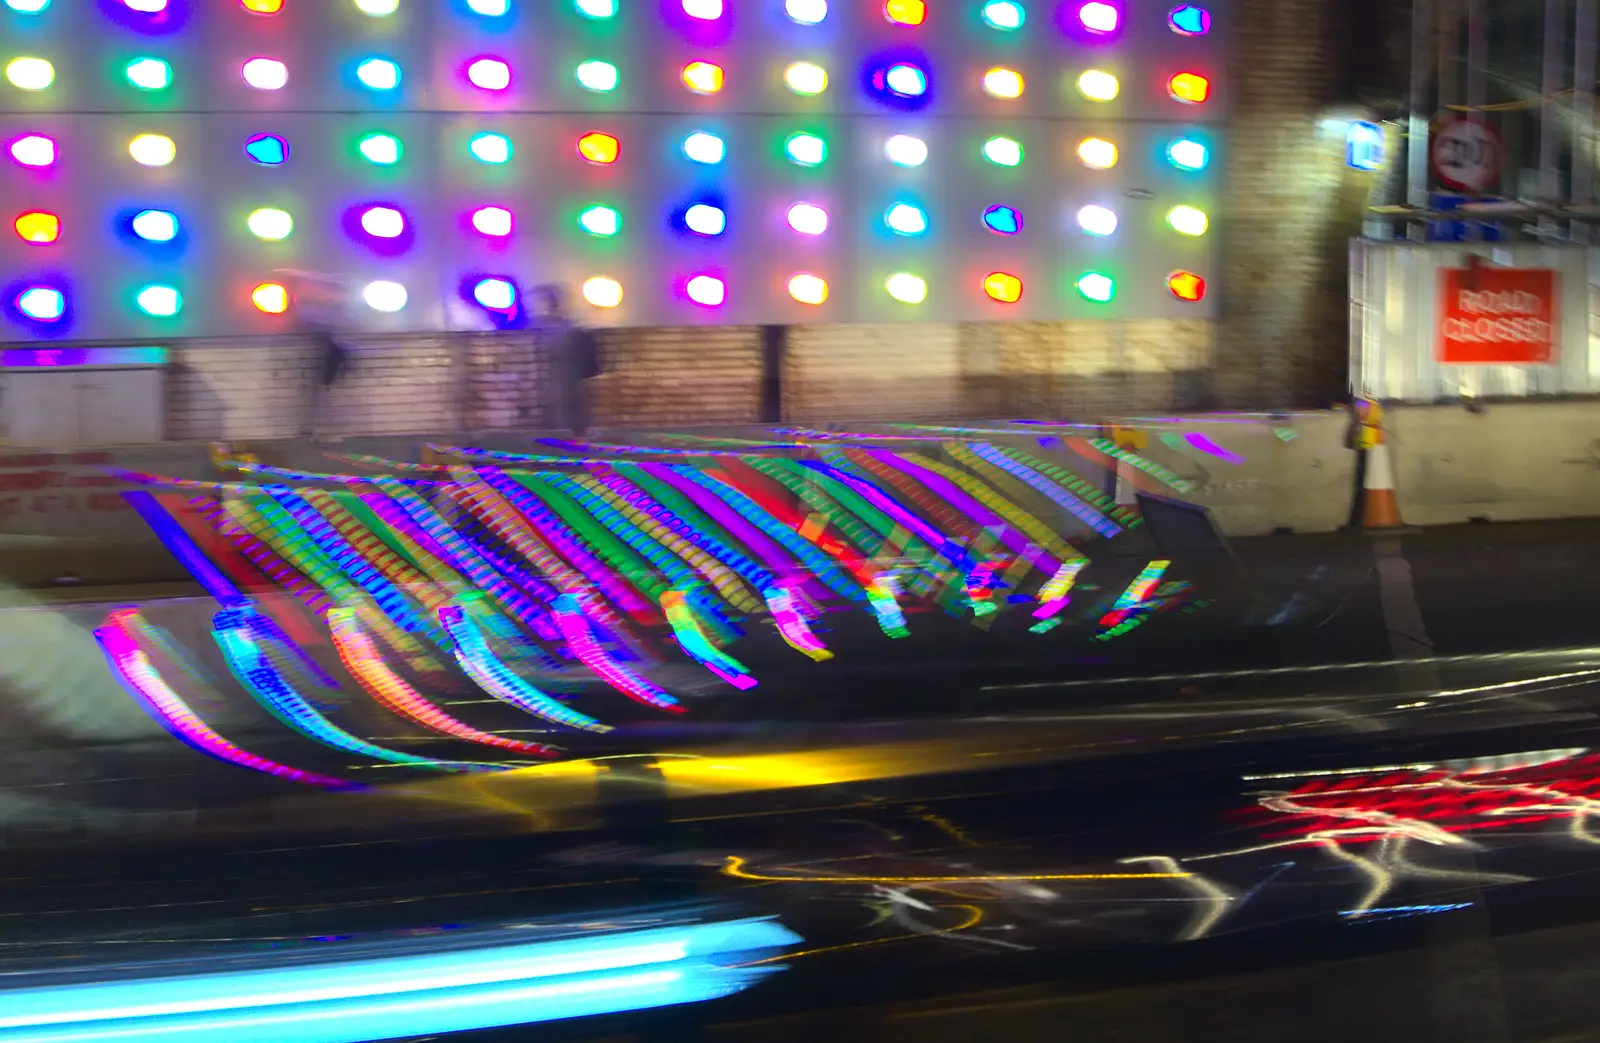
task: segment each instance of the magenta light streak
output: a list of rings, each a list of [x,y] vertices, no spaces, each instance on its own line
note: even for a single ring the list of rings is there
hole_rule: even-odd
[[[1245,458],[1226,449],[1217,444],[1203,433],[1193,432],[1184,435],[1185,441],[1194,448],[1228,462],[1236,465],[1245,463]]]
[[[612,687],[636,701],[666,712],[683,713],[686,709],[673,696],[624,667],[608,656],[594,639],[589,622],[582,612],[576,599],[569,595],[563,595],[554,601],[553,612],[557,623],[572,650],[587,667]]]
[[[113,613],[94,633],[106,656],[113,673],[139,705],[176,738],[200,752],[225,762],[287,780],[326,788],[347,790],[364,789],[359,783],[297,769],[263,758],[237,747],[207,725],[163,679],[125,628],[137,610],[125,609]]]

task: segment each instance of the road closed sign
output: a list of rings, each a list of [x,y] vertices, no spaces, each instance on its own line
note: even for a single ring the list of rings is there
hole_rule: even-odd
[[[1559,331],[1557,304],[1559,277],[1552,269],[1477,267],[1442,269],[1440,318],[1437,339],[1437,358],[1439,362],[1462,364],[1545,364],[1555,361]]]

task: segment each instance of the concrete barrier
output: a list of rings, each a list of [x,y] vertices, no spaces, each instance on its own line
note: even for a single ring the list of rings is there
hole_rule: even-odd
[[[1397,496],[1404,520],[1415,525],[1455,524],[1472,520],[1530,520],[1600,515],[1600,401],[1555,401],[1490,404],[1481,412],[1470,412],[1457,405],[1395,408],[1386,415],[1395,464]]]

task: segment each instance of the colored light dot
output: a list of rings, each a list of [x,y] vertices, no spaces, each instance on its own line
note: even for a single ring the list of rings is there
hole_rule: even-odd
[[[905,97],[919,97],[927,91],[927,77],[922,69],[914,65],[899,63],[890,67],[885,75],[885,84],[892,93]]]
[[[1076,283],[1076,288],[1080,294],[1089,300],[1099,303],[1105,303],[1111,301],[1115,295],[1115,282],[1109,276],[1096,272],[1088,272],[1080,276]]]
[[[467,69],[467,77],[472,84],[481,89],[491,91],[503,91],[509,87],[511,79],[511,70],[506,62],[493,58],[482,58],[470,63]]]
[[[142,90],[152,91],[164,89],[171,84],[172,76],[171,66],[163,60],[147,57],[133,60],[124,67],[124,74],[129,83]]]
[[[142,288],[136,297],[136,304],[145,314],[156,317],[173,317],[181,311],[183,300],[181,293],[175,288],[167,285],[154,284]]]
[[[275,283],[265,283],[254,288],[251,295],[251,301],[255,308],[263,313],[277,315],[287,311],[290,303],[289,293],[284,285]]]
[[[391,60],[379,58],[369,58],[359,63],[356,70],[357,79],[366,87],[373,90],[392,90],[398,87],[401,79],[400,67]]]
[[[159,13],[167,8],[168,0],[123,0],[125,6],[134,11],[142,13]]]
[[[827,282],[822,278],[810,273],[800,273],[791,277],[788,283],[788,292],[793,299],[801,303],[812,305],[820,305],[827,300],[829,289]]]
[[[785,0],[785,14],[795,23],[803,25],[815,25],[820,23],[826,18],[828,11],[827,0]]]
[[[511,235],[513,228],[513,214],[503,207],[488,206],[477,209],[471,214],[471,223],[478,232],[486,236],[495,237],[505,237]]]
[[[714,20],[722,17],[724,10],[723,0],[682,0],[682,7],[685,13],[691,17],[703,20]]]
[[[590,305],[600,308],[615,308],[623,301],[623,289],[620,283],[613,279],[601,276],[597,276],[584,281],[581,291],[584,298]]]
[[[984,144],[982,150],[985,159],[997,165],[1011,167],[1019,165],[1024,157],[1024,151],[1019,142],[1006,137],[998,136],[988,139]]]
[[[1168,24],[1172,31],[1181,35],[1203,35],[1209,31],[1211,23],[1211,15],[1204,9],[1193,5],[1185,4],[1172,9],[1168,17]]]
[[[154,134],[143,134],[131,139],[128,149],[130,156],[138,163],[145,166],[157,167],[169,165],[175,159],[176,151],[175,144],[170,137]]]
[[[515,307],[517,296],[516,288],[508,280],[500,278],[487,278],[478,282],[473,289],[473,296],[477,303],[488,309],[499,311],[508,311]]]
[[[723,139],[713,134],[702,132],[695,132],[685,138],[682,148],[685,156],[693,162],[710,165],[721,163],[725,157],[726,147]]]
[[[1168,287],[1171,293],[1180,300],[1193,302],[1201,300],[1204,296],[1206,291],[1206,283],[1201,277],[1194,273],[1182,270],[1171,273],[1167,281]]]
[[[685,286],[686,295],[695,303],[707,307],[721,306],[726,298],[726,286],[723,280],[707,275],[698,275],[688,280]]]
[[[27,317],[36,321],[51,322],[59,320],[65,313],[65,296],[57,289],[46,287],[30,287],[19,294],[16,300],[17,309]]]
[[[1099,138],[1086,138],[1077,147],[1077,156],[1084,165],[1093,169],[1108,169],[1116,165],[1119,153],[1116,145],[1109,141]]]
[[[6,6],[15,11],[22,13],[39,13],[47,8],[52,0],[6,0]]]
[[[1080,23],[1089,31],[1100,34],[1114,33],[1120,25],[1120,13],[1117,8],[1108,3],[1098,2],[1091,2],[1083,5],[1078,14]]]
[[[992,0],[984,5],[981,14],[985,23],[995,29],[1003,31],[1017,30],[1025,23],[1025,10],[1022,5],[1014,0]]]
[[[284,62],[268,58],[252,58],[241,67],[241,76],[246,84],[255,90],[272,91],[282,89],[288,83],[288,70]]]
[[[47,244],[56,242],[60,235],[60,222],[57,215],[45,212],[35,212],[24,213],[14,220],[14,227],[19,237],[26,242],[38,244]]]
[[[1024,83],[1022,76],[1014,70],[1003,68],[994,68],[985,73],[983,80],[983,89],[990,96],[1003,99],[1015,99],[1023,93]]]
[[[387,207],[372,207],[361,213],[360,224],[364,231],[375,237],[391,239],[400,237],[405,231],[405,216],[398,210]]]
[[[475,13],[487,17],[500,17],[509,13],[510,7],[510,0],[467,0],[468,7]]]
[[[278,209],[266,208],[253,211],[247,219],[247,228],[258,238],[271,241],[280,241],[289,237],[292,233],[294,225],[292,216],[288,212]]]
[[[724,81],[724,73],[721,67],[704,61],[696,61],[685,66],[682,73],[682,82],[693,93],[705,95],[715,94],[721,91]]]
[[[613,136],[598,132],[591,132],[581,137],[578,143],[579,153],[590,162],[603,165],[614,163],[619,156],[620,146],[618,139]]]
[[[885,223],[896,235],[913,236],[923,234],[927,228],[927,215],[923,210],[913,205],[901,203],[890,207],[884,216]]]
[[[915,26],[923,24],[926,18],[926,3],[922,0],[886,0],[884,7],[885,17],[890,23]]]
[[[385,280],[378,280],[367,284],[362,290],[362,298],[367,305],[378,312],[395,313],[405,308],[409,298],[408,292],[402,284]]]
[[[354,0],[355,6],[364,14],[375,17],[383,17],[391,15],[397,11],[399,4],[399,0]]]
[[[12,60],[6,67],[6,76],[10,83],[22,90],[37,91],[47,89],[54,82],[55,74],[53,65],[47,60],[34,57],[22,57]]]
[[[580,226],[589,234],[602,237],[614,236],[620,231],[621,221],[618,211],[613,208],[605,206],[591,206],[578,215]]]
[[[278,165],[285,162],[289,154],[288,144],[283,138],[272,135],[257,135],[248,139],[244,147],[247,155],[256,163],[269,166]]]
[[[608,19],[615,16],[617,12],[617,0],[575,0],[575,8],[580,14],[593,19]]]
[[[358,144],[358,149],[364,158],[375,165],[392,165],[398,162],[403,152],[403,148],[399,139],[389,134],[375,133],[363,137]]]
[[[826,231],[829,219],[827,211],[821,207],[811,204],[800,203],[793,206],[787,211],[787,222],[793,230],[808,235],[819,235]]]
[[[984,225],[992,232],[1002,235],[1016,235],[1023,229],[1023,216],[1019,211],[1011,207],[1002,205],[994,205],[986,209],[983,216]]]
[[[608,92],[614,90],[620,81],[617,67],[611,63],[599,60],[588,60],[579,64],[576,70],[576,78],[579,85],[588,90],[598,92]]]
[[[1113,100],[1117,97],[1120,87],[1117,78],[1111,74],[1098,70],[1089,70],[1080,75],[1077,84],[1079,90],[1087,99],[1104,102]]]
[[[1169,163],[1179,169],[1197,171],[1205,168],[1209,161],[1209,149],[1202,143],[1193,139],[1181,138],[1173,141],[1167,146],[1166,155]]]
[[[827,159],[827,147],[825,141],[819,137],[809,134],[797,134],[789,138],[785,144],[785,151],[791,161],[799,165],[808,167],[821,165]]]
[[[1205,102],[1209,96],[1210,83],[1206,77],[1192,72],[1182,72],[1173,76],[1168,83],[1169,94],[1176,100],[1190,104],[1197,104]]]
[[[240,0],[242,8],[246,11],[258,14],[275,14],[282,10],[284,0]]]
[[[721,208],[707,204],[697,203],[687,209],[684,216],[684,223],[690,231],[703,236],[712,237],[722,235],[726,228],[726,214]]]
[[[901,272],[890,275],[885,282],[885,288],[892,298],[903,303],[912,304],[921,304],[927,297],[927,285],[924,279],[910,273]]]
[[[13,159],[20,165],[32,167],[48,167],[55,163],[57,154],[56,145],[52,139],[39,135],[28,135],[13,141],[9,149]]]
[[[1180,205],[1169,210],[1167,217],[1168,224],[1176,231],[1184,235],[1195,236],[1203,235],[1208,227],[1208,217],[1203,211],[1187,205]]]
[[[169,212],[156,210],[144,210],[135,215],[130,223],[134,234],[145,241],[160,243],[170,242],[178,236],[179,224],[175,215]]]
[[[511,158],[512,148],[510,140],[503,135],[492,133],[484,133],[474,136],[469,143],[469,150],[474,157],[481,162],[489,164],[504,164]]]
[[[886,140],[884,150],[886,158],[893,164],[903,167],[917,167],[925,163],[928,157],[928,146],[924,140],[908,135],[895,135]]]
[[[1118,218],[1115,212],[1105,207],[1097,205],[1089,205],[1080,209],[1077,215],[1077,223],[1082,230],[1089,234],[1099,236],[1108,236],[1114,233],[1118,226]]]
[[[1019,278],[1008,273],[996,272],[986,276],[983,286],[986,294],[989,298],[1002,303],[1016,303],[1022,295],[1023,285]]]
[[[824,92],[828,85],[828,74],[824,68],[809,62],[795,62],[786,69],[784,77],[785,84],[792,92],[802,95],[815,95]]]

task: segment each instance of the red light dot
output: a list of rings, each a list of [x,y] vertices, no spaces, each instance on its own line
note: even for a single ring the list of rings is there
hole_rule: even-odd
[[[1169,79],[1169,92],[1173,98],[1182,102],[1196,104],[1205,102],[1209,96],[1210,83],[1206,77],[1193,72],[1180,72]]]
[[[605,165],[616,161],[620,151],[620,144],[616,137],[598,132],[591,132],[583,136],[578,143],[578,150],[585,159],[593,163]]]
[[[996,272],[988,275],[984,281],[984,291],[991,299],[1004,303],[1016,303],[1022,295],[1023,287],[1021,280],[1017,277],[1008,273]]]
[[[1206,283],[1201,277],[1194,273],[1186,271],[1177,271],[1170,275],[1168,281],[1168,287],[1175,297],[1185,301],[1199,301],[1204,297],[1206,290]]]

